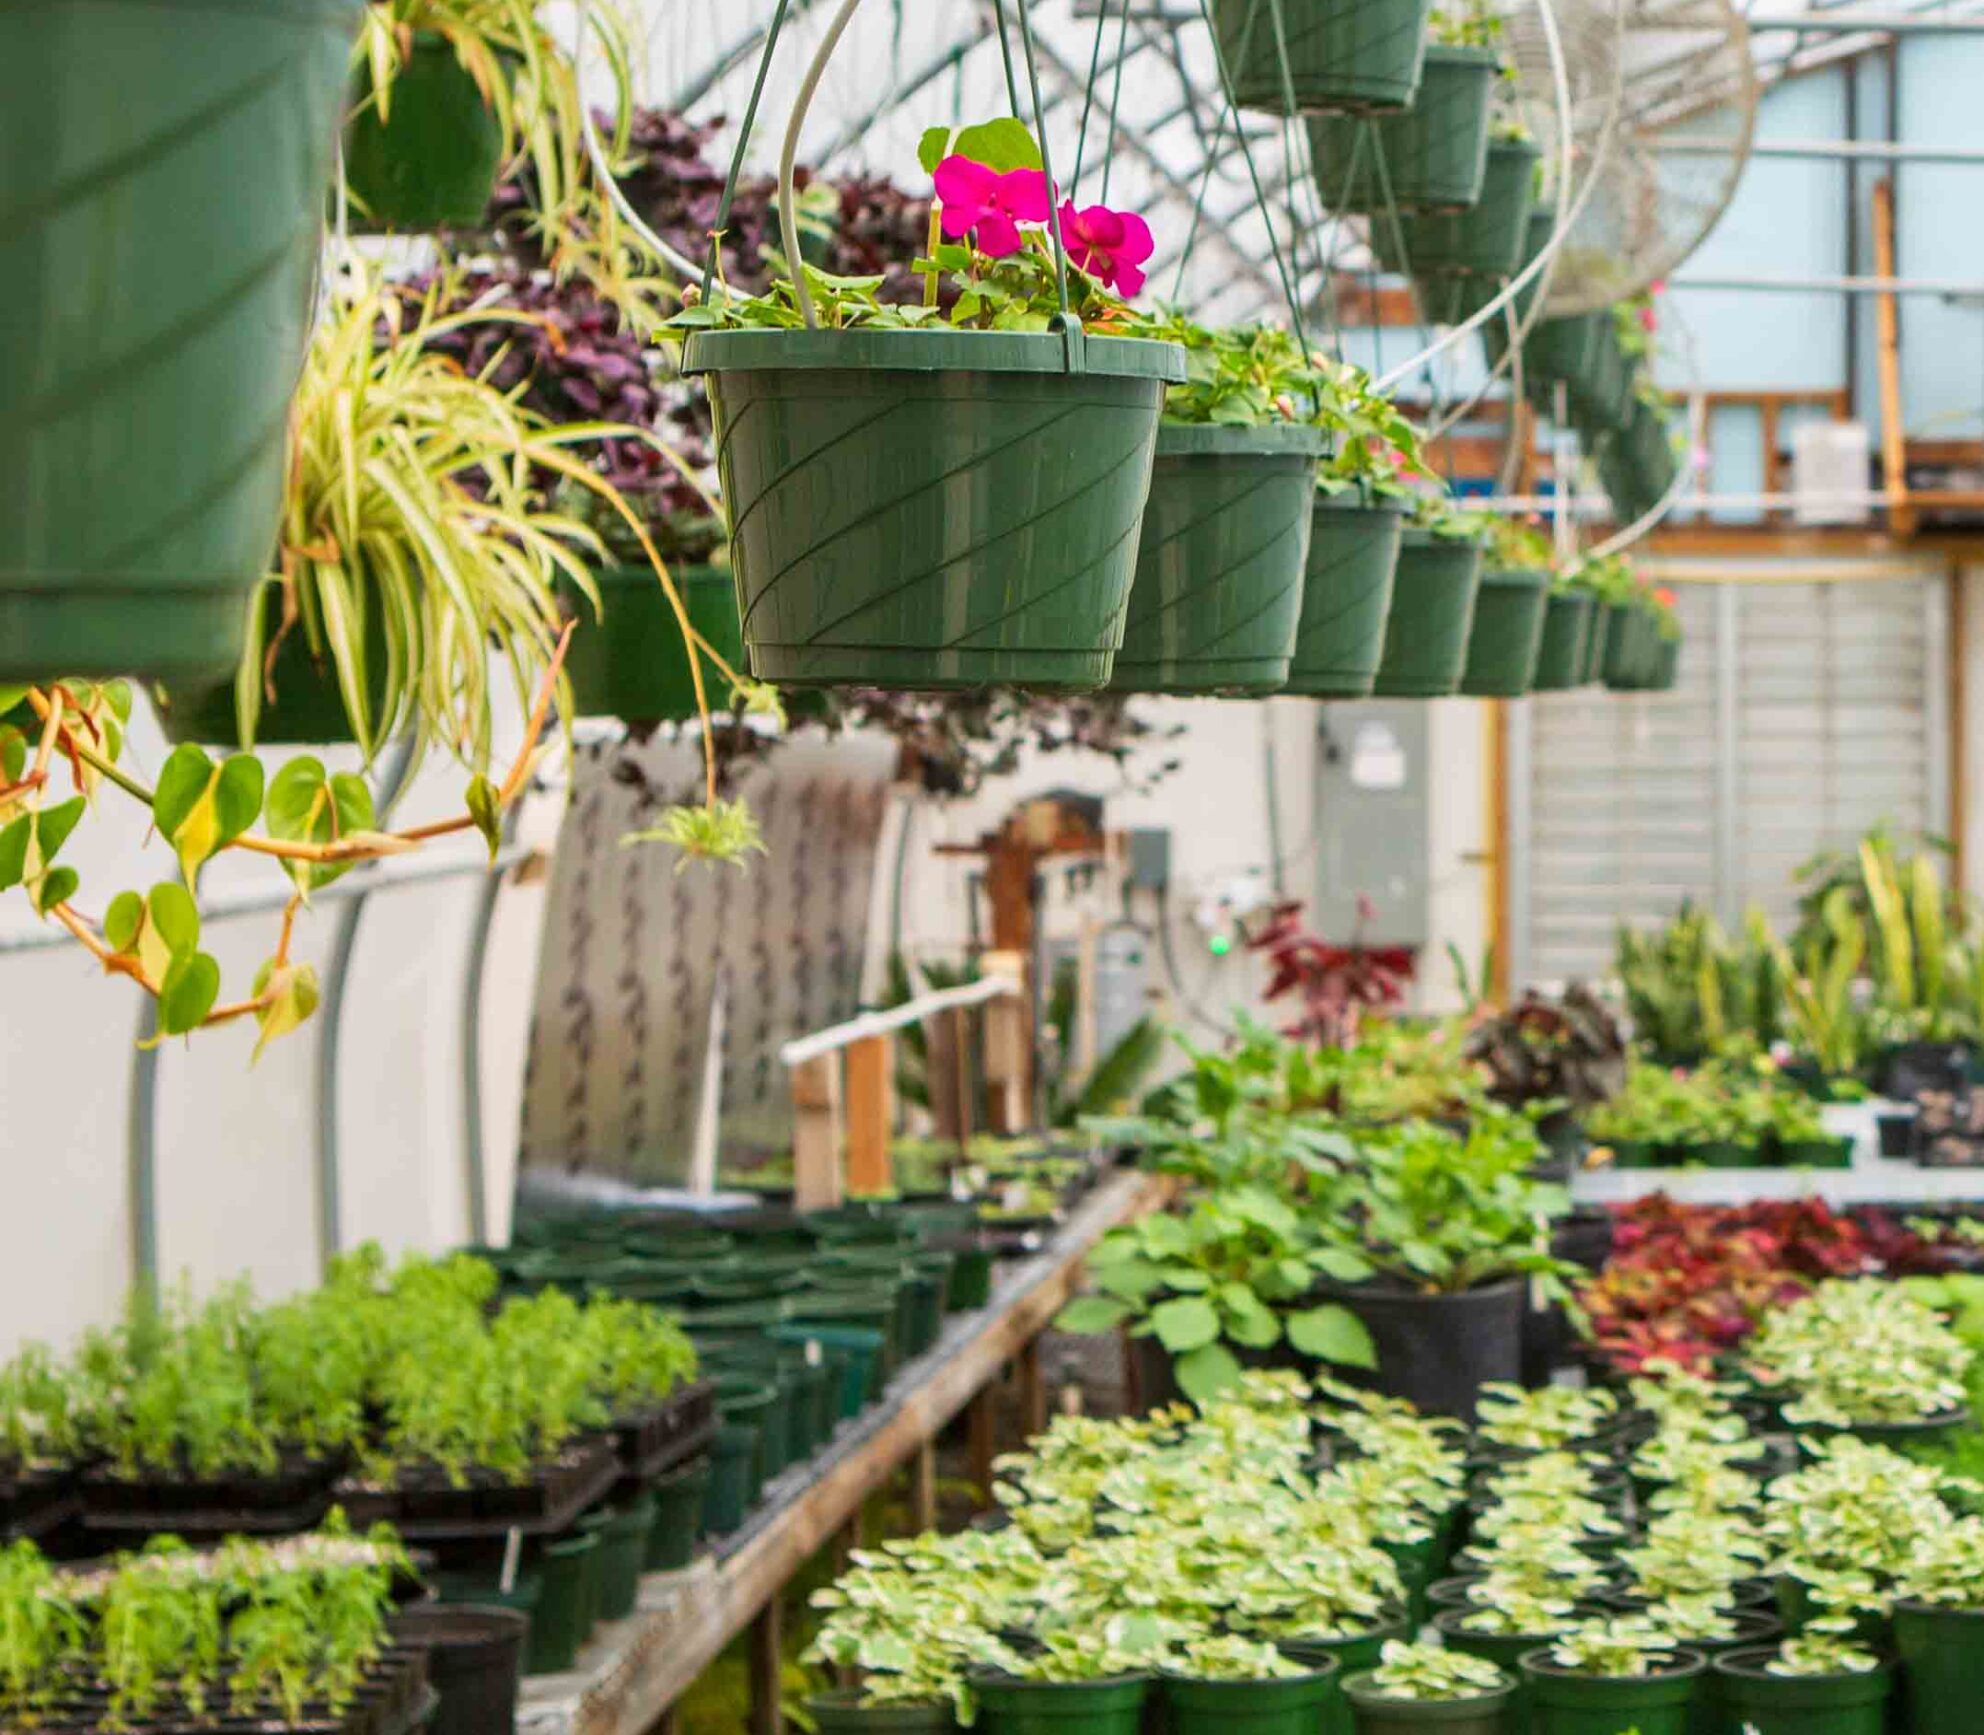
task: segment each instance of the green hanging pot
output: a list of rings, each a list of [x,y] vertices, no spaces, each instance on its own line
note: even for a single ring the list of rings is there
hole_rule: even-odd
[[[1316,494],[1300,618],[1284,693],[1309,697],[1358,698],[1370,695],[1382,657],[1405,518],[1404,507],[1382,498],[1366,504],[1354,490],[1332,495]]]
[[[1278,115],[1287,113],[1291,93],[1296,113],[1365,113],[1400,109],[1412,102],[1420,81],[1430,0],[1280,0],[1281,35],[1278,39],[1273,0],[1209,0],[1220,60],[1237,106]]]
[[[590,604],[561,581],[561,591],[579,619],[566,658],[578,716],[613,716],[634,723],[687,720],[698,716],[688,647],[657,575],[645,565],[602,568],[593,575],[600,593],[601,615],[595,619]],[[741,670],[744,661],[734,577],[727,569],[698,565],[669,570],[693,626],[731,666]],[[727,686],[706,662],[703,677],[710,704],[721,707],[728,698]]]
[[[314,658],[303,626],[299,622],[284,638],[266,675],[252,744],[263,746],[349,745],[358,741],[331,661]],[[236,671],[209,681],[176,681],[158,684],[153,691],[155,709],[167,741],[237,749],[250,745],[239,726],[236,698]],[[367,608],[363,637],[372,717],[378,718],[383,710],[388,654],[382,606]],[[267,584],[253,605],[262,611],[260,642],[266,644],[279,627],[280,588]],[[378,602],[376,587],[370,587],[374,604]]]
[[[1336,1660],[1326,1658],[1308,1674],[1256,1680],[1209,1680],[1170,1676],[1161,1683],[1169,1735],[1314,1735],[1327,1721],[1331,1707],[1340,1703]]]
[[[1280,690],[1287,678],[1300,613],[1322,429],[1278,423],[1262,427],[1162,426],[1125,624],[1110,684],[1112,692],[1257,695]]]
[[[997,1675],[975,1677],[981,1735],[1139,1735],[1145,1701],[1152,1684],[1143,1676],[1132,1676],[1073,1682],[1038,1681]]]
[[[1549,594],[1531,689],[1537,692],[1571,691],[1585,683],[1593,622],[1598,606],[1594,593],[1581,589],[1553,589]]]
[[[1549,575],[1541,570],[1484,572],[1481,578],[1460,687],[1461,694],[1479,697],[1514,697],[1530,692],[1538,660],[1549,603]]]
[[[1524,338],[1525,393],[1531,402],[1547,414],[1553,410],[1556,386],[1562,384],[1573,420],[1616,415],[1619,407],[1602,357],[1610,314],[1596,313],[1539,319]]]
[[[1419,87],[1409,107],[1373,119],[1345,116],[1315,116],[1308,121],[1316,185],[1326,208],[1356,214],[1454,209],[1472,205],[1481,196],[1488,143],[1491,92],[1500,66],[1496,54],[1485,48],[1433,45],[1426,48]]]
[[[1664,413],[1636,396],[1624,422],[1598,446],[1597,467],[1621,523],[1637,519],[1658,506],[1673,485],[1680,467]]]
[[[437,31],[414,31],[410,53],[390,84],[387,114],[380,113],[369,65],[360,68],[352,79],[350,116],[342,138],[346,184],[358,216],[378,228],[415,231],[484,225],[503,158],[504,139],[499,119],[451,43]]]
[[[1603,681],[1608,639],[1614,620],[1621,611],[1614,604],[1596,598],[1587,642],[1582,684],[1593,685]]]
[[[1376,1687],[1374,1675],[1368,1671],[1345,1679],[1342,1692],[1354,1711],[1356,1735],[1417,1735],[1421,1731],[1435,1731],[1439,1735],[1506,1735],[1508,1714],[1517,1694],[1514,1685],[1450,1700],[1408,1700],[1384,1693]]]
[[[781,683],[951,689],[1004,683],[1080,691],[1106,685],[1122,633],[1166,385],[1184,380],[1184,350],[1172,344],[1066,333],[764,330],[691,334],[682,371],[707,376],[745,640],[756,676]]]
[[[1682,645],[1680,636],[1668,637],[1663,634],[1659,636],[1647,686],[1650,691],[1671,691],[1677,685]],[[1830,1148],[1836,1147],[1837,1141],[1823,1141]],[[1825,1166],[1851,1166],[1836,1161]]]
[[[1409,526],[1402,536],[1382,661],[1372,691],[1379,697],[1441,697],[1457,691],[1466,658],[1481,573],[1482,549],[1478,541],[1446,538]]]
[[[1984,1704],[1984,1611],[1903,1601],[1894,1610],[1894,1644],[1900,1658],[1913,1735],[1974,1735],[1979,1704]]]
[[[1646,683],[1650,650],[1649,637],[1658,633],[1646,608],[1615,604],[1607,623],[1602,672],[1605,686],[1614,691],[1640,690]]]
[[[0,276],[9,284],[7,317],[0,321],[0,681],[76,676],[218,677],[236,664],[250,594],[275,564],[290,399],[308,343],[334,143],[361,5],[352,0],[0,0]]]
[[[1517,272],[1534,198],[1535,167],[1541,153],[1529,141],[1494,141],[1488,146],[1481,192],[1476,204],[1457,212],[1401,214],[1394,225],[1389,212],[1371,218],[1371,243],[1379,261],[1389,269],[1408,274],[1464,273],[1500,279]]]
[[[1552,1662],[1546,1649],[1527,1654],[1520,1663],[1529,1690],[1532,1735],[1619,1735],[1620,1731],[1637,1728],[1639,1735],[1687,1735],[1690,1708],[1706,1666],[1700,1654],[1682,1648],[1672,1651],[1654,1673],[1637,1677],[1604,1677],[1573,1673]]]

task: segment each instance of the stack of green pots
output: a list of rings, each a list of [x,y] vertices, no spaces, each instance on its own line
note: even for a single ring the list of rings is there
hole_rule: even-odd
[[[1410,275],[1462,274],[1497,279],[1511,276],[1518,270],[1534,201],[1534,181],[1539,149],[1528,140],[1497,140],[1488,145],[1481,194],[1474,205],[1455,212],[1379,213],[1371,217],[1371,243],[1378,260],[1388,269]]]
[[[1481,196],[1486,165],[1491,91],[1499,68],[1495,54],[1483,48],[1433,45],[1425,50],[1421,81],[1410,108],[1371,119],[1339,115],[1314,115],[1307,121],[1317,187],[1327,209],[1342,213],[1381,214],[1393,207],[1401,211],[1453,210],[1473,205]]]

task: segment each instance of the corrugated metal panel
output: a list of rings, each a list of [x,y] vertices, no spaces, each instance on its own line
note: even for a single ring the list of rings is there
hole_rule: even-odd
[[[1683,585],[1677,590],[1688,646],[1679,688],[1672,694],[1632,696],[1593,692],[1533,699],[1527,739],[1529,830],[1517,853],[1525,864],[1526,976],[1551,981],[1606,969],[1618,920],[1659,922],[1686,898],[1731,916],[1753,901],[1784,922],[1796,906],[1792,870],[1821,849],[1843,846],[1881,820],[1906,831],[1942,826],[1938,681],[1942,648],[1932,641],[1942,580],[1926,576],[1867,583],[1736,585]],[[1718,728],[1718,624],[1732,634],[1733,715],[1726,733]]]

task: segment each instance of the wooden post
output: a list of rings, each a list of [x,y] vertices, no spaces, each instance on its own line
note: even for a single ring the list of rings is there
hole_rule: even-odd
[[[1045,1430],[1047,1420],[1045,1392],[1042,1378],[1039,1337],[1034,1337],[1025,1344],[1017,1357],[1022,1431],[1028,1441]]]
[[[893,1041],[887,1034],[858,1039],[846,1048],[844,1080],[848,1187],[860,1196],[891,1192],[893,1185],[888,1139],[893,1118]]]
[[[1909,536],[1915,531],[1918,517],[1908,502],[1905,438],[1900,378],[1898,309],[1894,294],[1884,290],[1876,295],[1879,388],[1881,404],[1883,482],[1888,501],[1889,527],[1898,536]],[[1896,269],[1894,186],[1890,178],[1882,178],[1873,186],[1873,222],[1876,277],[1893,279]]]
[[[988,1002],[984,1008],[987,1121],[993,1132],[1012,1133],[1024,1130],[1029,1123],[1030,1025],[1026,995],[1027,970],[1024,953],[997,951],[985,953],[981,963],[986,976],[1003,976],[1014,982],[1017,992]]]
[[[748,1634],[748,1669],[750,1696],[750,1735],[784,1735],[781,1704],[783,1684],[782,1613],[779,1592],[774,1591],[752,1622]]]
[[[911,1489],[910,1508],[912,1529],[916,1534],[934,1530],[937,1523],[936,1459],[934,1438],[927,1438],[919,1443],[911,1464]]]
[[[802,1062],[790,1069],[794,1117],[793,1137],[795,1206],[802,1211],[835,1207],[843,1201],[841,1154],[842,1133],[840,1056],[831,1052]]]
[[[938,1013],[924,1022],[926,1049],[926,1081],[936,1136],[962,1146],[972,1134],[974,1119],[971,1097],[970,1008],[956,1008]]]
[[[968,1412],[968,1443],[970,1470],[978,1511],[990,1510],[994,1503],[992,1491],[994,1478],[993,1461],[997,1453],[997,1382],[988,1381],[971,1400]]]

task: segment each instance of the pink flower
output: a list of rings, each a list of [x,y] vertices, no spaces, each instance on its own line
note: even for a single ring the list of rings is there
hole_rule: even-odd
[[[1017,169],[1001,173],[962,155],[951,155],[938,164],[933,179],[942,208],[942,230],[946,237],[956,240],[976,229],[978,247],[991,258],[1006,257],[1018,251],[1023,243],[1018,226],[1022,222],[1046,222],[1050,208],[1045,175],[1037,170]]]
[[[1641,307],[1639,311],[1639,322],[1643,330],[1650,333],[1655,332],[1657,328],[1657,317],[1653,305],[1649,302]]]
[[[1096,280],[1126,297],[1133,297],[1142,289],[1146,275],[1140,268],[1154,253],[1154,241],[1147,222],[1134,213],[1114,211],[1100,205],[1077,210],[1071,201],[1063,201],[1060,212],[1062,240],[1070,262]]]

